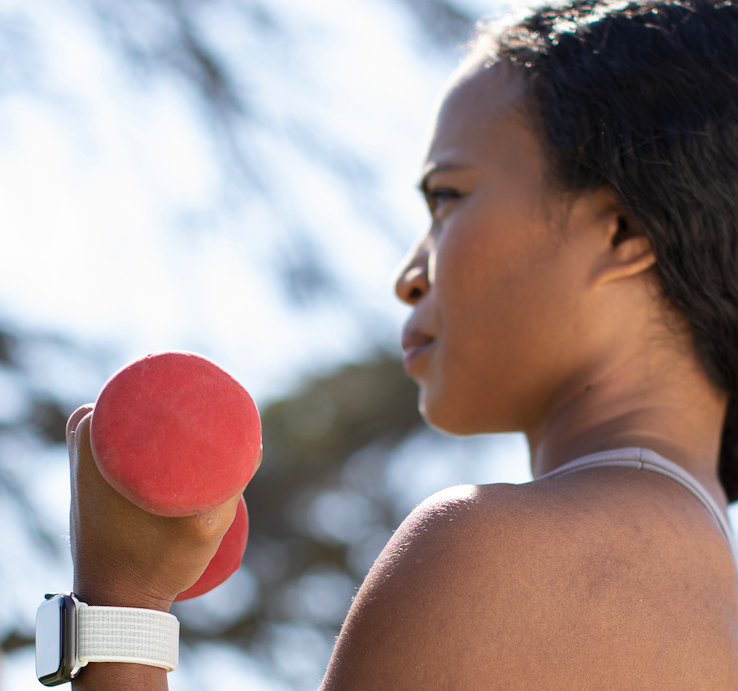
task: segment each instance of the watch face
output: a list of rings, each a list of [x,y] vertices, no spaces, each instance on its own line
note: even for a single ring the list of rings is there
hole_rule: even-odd
[[[71,596],[66,594],[50,595],[38,608],[36,623],[36,670],[39,681],[48,686],[65,683],[71,680],[72,670],[76,668],[76,610],[75,603]]]
[[[45,678],[57,676],[62,666],[63,661],[62,650],[62,618],[63,598],[57,596],[43,602],[37,611],[36,628],[36,670],[37,676],[42,682]]]

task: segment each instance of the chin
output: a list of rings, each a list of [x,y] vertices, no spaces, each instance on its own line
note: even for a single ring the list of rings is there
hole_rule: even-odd
[[[451,405],[444,405],[442,400],[427,397],[421,389],[419,408],[421,415],[430,426],[445,433],[458,436],[466,436],[486,432],[486,429],[479,428],[473,422],[470,416],[465,415],[462,407]]]
[[[422,416],[427,423],[434,428],[449,434],[459,436],[468,436],[476,434],[483,434],[513,432],[520,431],[522,426],[514,424],[513,420],[509,419],[509,409],[506,405],[505,410],[491,410],[489,404],[474,403],[464,396],[453,396],[427,388],[421,384],[419,399],[419,409]]]

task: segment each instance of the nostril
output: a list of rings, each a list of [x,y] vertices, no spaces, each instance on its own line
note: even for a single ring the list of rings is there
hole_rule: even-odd
[[[395,285],[396,294],[399,299],[409,305],[413,305],[421,299],[429,289],[427,271],[427,261],[420,262],[424,258],[415,256],[414,263],[403,269]]]

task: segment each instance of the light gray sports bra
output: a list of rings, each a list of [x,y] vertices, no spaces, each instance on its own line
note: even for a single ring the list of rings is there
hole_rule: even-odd
[[[591,468],[615,466],[647,470],[669,477],[687,489],[699,500],[718,525],[729,543],[737,570],[738,568],[738,550],[729,524],[726,517],[709,494],[692,476],[679,466],[648,449],[638,448],[623,448],[594,454],[582,457],[567,463],[538,479],[555,477]]]

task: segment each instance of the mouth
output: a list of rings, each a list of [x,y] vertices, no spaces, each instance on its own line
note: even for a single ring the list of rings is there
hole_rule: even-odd
[[[406,328],[403,333],[402,346],[404,353],[404,368],[409,375],[413,366],[430,348],[435,342],[434,338],[421,332]]]

